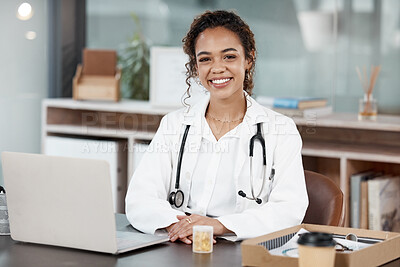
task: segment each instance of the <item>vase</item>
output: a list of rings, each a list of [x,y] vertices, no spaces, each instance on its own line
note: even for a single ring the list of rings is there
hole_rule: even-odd
[[[365,94],[363,98],[359,100],[359,108],[358,119],[361,120],[376,120],[377,116],[377,99],[373,98],[372,94]]]

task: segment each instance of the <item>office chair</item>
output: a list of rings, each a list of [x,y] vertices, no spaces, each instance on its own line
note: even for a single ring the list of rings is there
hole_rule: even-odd
[[[304,218],[303,223],[336,226],[344,226],[345,212],[345,203],[343,194],[340,188],[328,177],[318,173],[305,170],[305,178],[309,201],[309,205]]]

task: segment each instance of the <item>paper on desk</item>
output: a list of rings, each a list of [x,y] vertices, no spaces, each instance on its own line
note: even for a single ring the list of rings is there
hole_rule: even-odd
[[[292,237],[289,241],[282,246],[271,250],[269,251],[271,255],[283,256],[298,257],[298,246],[297,241],[299,238],[299,234],[302,234],[310,232],[302,228],[297,232],[297,234]]]
[[[298,257],[298,246],[297,242],[299,238],[299,234],[307,233],[308,231],[302,228],[289,240],[289,241],[282,246],[271,250],[269,252],[273,255],[281,256]],[[340,238],[334,238],[335,242],[336,241],[354,251],[345,251],[339,253],[349,253],[371,246],[372,244],[363,243],[344,239]],[[336,249],[341,249],[341,246],[337,245],[336,244]]]

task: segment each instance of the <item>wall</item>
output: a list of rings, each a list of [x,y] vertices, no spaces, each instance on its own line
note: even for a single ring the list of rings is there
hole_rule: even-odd
[[[16,15],[18,6],[23,1],[1,1],[0,6],[0,115],[0,152],[5,151],[40,152],[41,100],[47,96],[48,88],[48,58],[47,54],[48,40],[47,20],[48,16],[47,7],[47,0],[28,0],[34,10],[34,15],[30,20],[24,21],[17,19]],[[30,41],[24,37],[27,31],[36,31],[36,39]],[[0,163],[0,184],[3,184],[2,169]]]
[[[373,95],[378,99],[380,113],[400,114],[400,23],[400,1],[394,0],[256,0],[249,1],[235,0],[122,0],[116,2],[104,0],[87,0],[87,46],[94,48],[106,48],[118,50],[133,34],[136,27],[129,14],[135,13],[141,20],[144,35],[153,45],[165,45],[182,46],[181,41],[194,17],[208,9],[212,10],[221,9],[236,10],[241,17],[245,19],[255,34],[258,52],[255,93],[259,95],[282,96],[316,96],[328,98],[336,112],[358,112],[358,99],[362,98],[363,92],[355,70],[356,66],[365,66],[370,69],[371,64],[383,66]],[[298,15],[308,11],[316,11],[327,15],[326,19],[312,24],[316,32],[325,22],[327,26],[321,33],[326,35],[315,49],[311,49],[305,43]]]

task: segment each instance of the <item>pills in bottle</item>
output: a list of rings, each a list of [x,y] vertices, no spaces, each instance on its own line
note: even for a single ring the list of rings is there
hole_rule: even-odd
[[[211,226],[197,225],[193,227],[193,236],[192,251],[196,253],[211,253],[213,250],[213,227]]]

